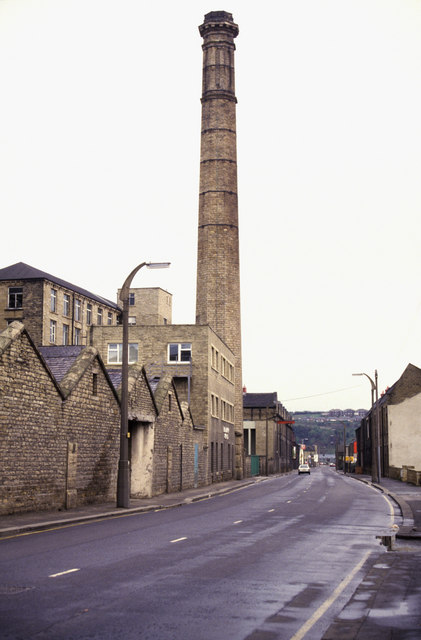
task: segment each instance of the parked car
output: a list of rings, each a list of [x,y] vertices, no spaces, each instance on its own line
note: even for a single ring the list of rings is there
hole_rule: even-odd
[[[300,464],[298,468],[298,474],[306,473],[310,474],[310,466],[307,464]]]

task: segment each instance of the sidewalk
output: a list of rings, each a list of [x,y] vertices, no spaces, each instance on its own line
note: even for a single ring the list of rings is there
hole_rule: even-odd
[[[391,550],[387,552],[381,551],[370,558],[364,567],[364,576],[351,598],[324,634],[321,640],[418,640],[421,636],[421,613],[420,609],[421,579],[421,488],[398,481],[382,478],[379,485],[372,483],[370,476],[365,476],[350,474],[353,478],[367,483],[386,494],[399,505],[402,515],[403,521],[392,544]]]
[[[387,495],[398,504],[402,515],[403,521],[396,535],[397,538],[409,539],[410,538],[421,539],[421,486],[415,486],[400,481],[382,477],[379,484],[372,483],[371,476],[365,475],[349,474],[349,476],[363,482],[369,484]]]

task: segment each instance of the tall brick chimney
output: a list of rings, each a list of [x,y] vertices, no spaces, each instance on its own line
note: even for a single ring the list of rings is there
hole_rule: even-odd
[[[199,28],[203,41],[203,66],[200,176],[196,305],[196,323],[209,325],[220,336],[235,355],[235,398],[236,478],[242,478],[242,445],[243,439],[242,402],[241,331],[238,214],[236,140],[236,106],[234,68],[235,37],[240,33],[231,14],[224,11],[214,11],[205,15],[204,22]]]

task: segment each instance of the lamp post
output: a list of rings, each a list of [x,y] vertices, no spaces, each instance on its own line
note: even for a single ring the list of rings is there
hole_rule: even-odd
[[[166,268],[170,266],[170,263],[161,263],[143,262],[136,267],[129,275],[126,279],[120,293],[120,299],[123,306],[122,323],[123,327],[122,348],[122,368],[121,391],[121,411],[120,434],[120,455],[118,468],[117,489],[117,507],[128,508],[130,503],[129,461],[128,458],[128,359],[128,326],[129,304],[129,291],[132,280],[138,271],[145,266],[149,268]]]
[[[376,428],[372,430],[372,482],[380,483],[381,474],[380,455],[380,425],[379,414],[378,391],[378,374],[376,368],[375,373],[375,382],[367,373],[356,373],[351,375],[356,376],[364,376],[369,379],[371,386],[371,390],[372,410],[374,406],[374,393],[375,395],[376,417]]]

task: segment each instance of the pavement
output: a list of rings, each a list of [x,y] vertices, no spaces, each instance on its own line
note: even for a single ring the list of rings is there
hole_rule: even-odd
[[[421,487],[382,477],[379,484],[373,483],[370,476],[349,474],[351,478],[365,483],[388,496],[400,509],[402,521],[394,539],[382,542],[389,545],[387,554],[384,548],[379,546],[379,554],[374,554],[363,567],[364,577],[348,603],[323,636],[322,640],[419,640],[421,636],[421,614],[419,604],[421,600]],[[179,507],[186,504],[239,490],[251,484],[264,481],[269,478],[261,476],[238,481],[234,480],[194,489],[143,499],[131,499],[129,509],[117,508],[115,502],[89,505],[69,510],[33,512],[0,516],[0,539],[29,534],[38,531],[133,513]]]

